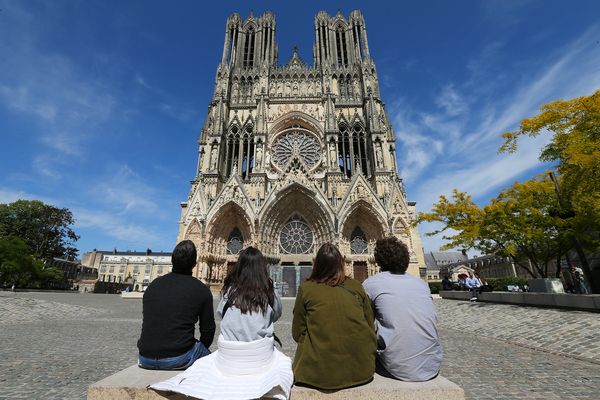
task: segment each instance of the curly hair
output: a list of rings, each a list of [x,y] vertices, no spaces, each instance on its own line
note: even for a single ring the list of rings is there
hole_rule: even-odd
[[[375,260],[380,267],[382,271],[388,271],[395,274],[404,274],[409,266],[410,256],[407,246],[394,236],[384,238],[378,239],[376,242],[374,254]]]

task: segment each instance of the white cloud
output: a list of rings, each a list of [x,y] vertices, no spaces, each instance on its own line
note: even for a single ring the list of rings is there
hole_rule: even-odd
[[[75,227],[101,230],[105,234],[116,239],[121,243],[123,243],[140,246],[148,246],[153,244],[163,242],[161,236],[149,229],[148,224],[140,225],[132,223],[111,213],[83,208],[74,208],[73,211],[76,221]]]
[[[451,116],[455,116],[464,113],[468,111],[468,105],[466,100],[458,93],[453,84],[447,84],[441,91],[441,92],[435,101],[437,105],[445,110],[447,115]]]

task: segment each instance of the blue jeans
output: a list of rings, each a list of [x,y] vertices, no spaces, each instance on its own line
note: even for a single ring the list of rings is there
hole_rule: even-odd
[[[189,367],[198,359],[210,354],[211,352],[198,340],[195,345],[187,352],[178,356],[166,358],[159,358],[145,357],[139,354],[138,361],[138,366],[145,369],[160,370],[183,370]]]

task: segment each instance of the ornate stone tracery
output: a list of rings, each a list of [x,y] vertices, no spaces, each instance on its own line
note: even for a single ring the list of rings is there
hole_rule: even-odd
[[[271,149],[272,154],[271,161],[281,170],[286,170],[289,164],[296,159],[301,160],[308,170],[313,169],[321,161],[321,147],[315,136],[307,131],[294,128],[279,135],[274,140]]]

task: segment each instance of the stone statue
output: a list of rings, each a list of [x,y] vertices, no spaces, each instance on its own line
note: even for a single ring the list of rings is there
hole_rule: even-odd
[[[382,168],[383,166],[383,160],[382,153],[381,144],[377,144],[376,149],[376,156],[377,166],[378,168]]]
[[[331,165],[334,166],[338,163],[336,163],[337,159],[337,156],[335,148],[335,144],[332,142],[330,142],[330,147],[329,145],[330,151],[330,157]]]
[[[217,150],[215,145],[213,145],[211,149],[210,160],[210,170],[215,170],[217,165]]]
[[[255,165],[258,169],[261,166],[262,162],[262,156],[263,154],[262,145],[258,145],[257,147],[256,154],[256,158]]]

